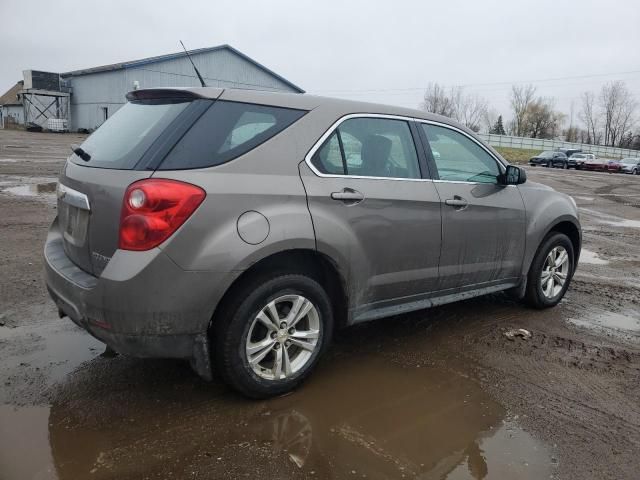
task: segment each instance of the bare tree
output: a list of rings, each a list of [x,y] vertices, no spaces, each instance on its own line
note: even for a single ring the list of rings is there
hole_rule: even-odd
[[[474,131],[479,131],[483,119],[488,106],[487,101],[478,95],[470,94],[465,94],[464,89],[459,86],[453,86],[447,90],[438,83],[429,83],[420,108],[428,112],[434,113],[452,118],[458,121]]]
[[[488,108],[485,112],[483,122],[484,120],[484,125],[486,133],[491,133],[491,131],[498,121],[498,117],[502,118],[495,109]]]
[[[513,85],[512,88],[510,101],[514,116],[512,128],[512,134],[518,136],[525,136],[526,115],[530,105],[534,100],[536,89],[533,85],[523,85],[521,86]]]
[[[488,107],[488,104],[486,100],[477,94],[464,95],[462,88],[458,87],[455,98],[455,119],[475,132],[479,132],[483,119],[485,118]]]
[[[546,98],[538,98],[530,103],[525,113],[524,118],[523,133],[533,138],[554,138],[559,132],[560,127],[563,121],[564,115],[554,110],[554,103],[552,99]]]
[[[581,97],[581,109],[580,116],[585,125],[587,134],[586,139],[586,143],[591,144],[599,144],[601,137],[598,130],[599,130],[598,119],[595,107],[595,95],[591,92],[584,92]]]
[[[623,81],[615,81],[602,87],[599,100],[602,111],[604,123],[604,144],[610,146],[616,146],[629,138],[628,136],[633,126],[633,115],[637,107],[637,103]]]
[[[454,117],[455,109],[451,96],[446,91],[444,87],[437,83],[429,83],[424,95],[423,101],[420,108],[425,111],[453,118]]]

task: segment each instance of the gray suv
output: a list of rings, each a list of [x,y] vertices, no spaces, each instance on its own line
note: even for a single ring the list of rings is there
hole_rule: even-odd
[[[330,342],[334,328],[504,290],[538,308],[555,306],[565,294],[578,261],[582,235],[574,200],[543,185],[526,181],[526,171],[509,164],[468,129],[446,118],[414,110],[303,95],[211,88],[138,90],[127,95],[129,102],[73,152],[59,177],[58,214],[50,229],[44,250],[47,286],[59,312],[120,353],[141,357],[187,358],[202,377],[210,380],[214,369],[233,387],[250,397],[267,397],[291,390],[307,377]]]

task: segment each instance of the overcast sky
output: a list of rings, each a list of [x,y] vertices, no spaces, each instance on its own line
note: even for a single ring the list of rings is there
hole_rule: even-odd
[[[94,1],[86,0],[32,1],[0,0],[0,95],[22,76],[22,70],[31,69],[61,72],[178,51],[180,38],[191,49],[228,43],[312,93],[415,107],[419,104],[426,85],[433,81],[448,85],[466,85],[467,91],[481,93],[495,110],[508,116],[508,95],[511,83],[534,83],[541,95],[555,97],[557,106],[568,113],[572,99],[576,102],[582,90],[598,90],[606,81],[623,80],[640,101],[640,0],[574,1],[563,0],[509,1],[486,0],[406,1],[307,1],[303,0],[269,1]]]

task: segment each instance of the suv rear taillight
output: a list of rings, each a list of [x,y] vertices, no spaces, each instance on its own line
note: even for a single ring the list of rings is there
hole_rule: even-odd
[[[125,192],[121,215],[119,235],[119,248],[125,250],[145,251],[157,246],[174,233],[192,214],[202,202],[206,195],[205,191],[194,185],[178,181],[165,179],[146,179],[131,184]]]

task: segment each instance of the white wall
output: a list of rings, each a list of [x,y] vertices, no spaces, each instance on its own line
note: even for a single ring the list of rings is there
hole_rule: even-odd
[[[559,148],[576,149],[595,154],[600,157],[611,157],[615,158],[634,157],[640,157],[640,151],[635,150],[604,146],[587,144],[574,143],[558,140],[508,136],[508,135],[485,134],[479,133],[478,136],[490,145],[493,146],[507,147],[519,149],[544,150],[555,150]]]
[[[0,125],[3,129],[7,123],[7,118],[12,117],[17,124],[24,125],[24,110],[22,105],[6,105],[1,107],[2,111],[1,113],[2,121]]]

